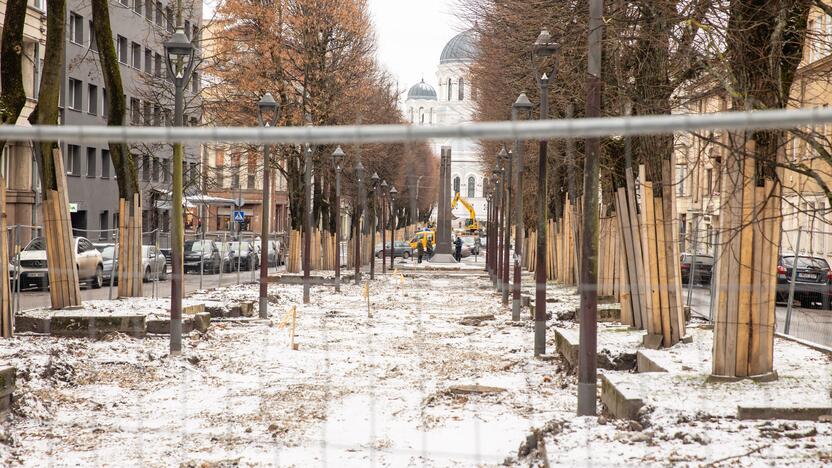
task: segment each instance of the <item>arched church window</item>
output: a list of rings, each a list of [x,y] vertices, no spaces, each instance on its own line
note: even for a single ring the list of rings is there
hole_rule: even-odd
[[[452,80],[449,78],[448,77],[447,84],[447,100],[450,101],[452,100]]]
[[[421,124],[424,124],[425,118],[424,112],[424,108],[420,107],[419,109],[420,121]]]
[[[456,193],[460,192],[460,177],[456,176],[458,177],[454,177],[453,184],[454,189],[454,193]]]
[[[413,123],[415,122],[414,117],[414,111],[412,107],[410,109],[410,122]]]
[[[460,77],[458,80],[458,100],[462,101],[465,99],[464,96],[464,82],[463,78]]]
[[[468,178],[467,187],[467,195],[469,199],[476,197],[475,192],[475,186],[476,184],[475,179],[472,175]]]
[[[430,108],[429,111],[429,124],[432,124],[433,122],[433,108]]]

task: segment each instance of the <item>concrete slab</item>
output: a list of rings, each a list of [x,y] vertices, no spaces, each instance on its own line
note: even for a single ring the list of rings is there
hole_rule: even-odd
[[[577,367],[578,363],[578,357],[579,341],[577,333],[572,330],[560,329],[555,329],[555,338],[556,348],[559,354],[573,367]]]
[[[832,406],[814,407],[792,406],[760,405],[739,405],[737,413],[737,418],[747,420],[772,420],[776,419],[785,420],[806,420],[817,421],[823,416],[827,416],[832,415]]]
[[[601,385],[601,400],[606,406],[611,414],[616,418],[633,420],[637,419],[639,410],[645,405],[638,393],[637,389],[632,388],[631,384],[625,380],[619,379],[619,375],[600,373]]]
[[[50,334],[54,336],[84,337],[99,338],[107,334],[116,332],[135,337],[143,337],[146,333],[146,316],[141,314],[116,314],[118,313],[96,315],[85,311],[59,311],[52,315],[50,323]]]
[[[302,285],[304,280],[303,274],[285,273],[274,275],[268,276],[268,283],[273,284],[298,285]],[[310,284],[315,285],[334,285],[335,281],[334,274],[330,272],[322,273],[310,272]],[[343,284],[354,280],[354,273],[346,273],[342,271],[341,274],[341,283]]]
[[[665,366],[666,364],[661,362],[660,356],[649,352],[652,350],[641,350],[637,352],[637,373],[660,372],[668,372],[668,370]]]
[[[10,412],[12,403],[13,393],[16,387],[16,368],[9,365],[0,365],[0,416],[5,416]]]
[[[147,333],[149,334],[170,335],[170,317],[154,316],[149,318],[146,320],[147,328]],[[182,331],[184,335],[194,330],[194,318],[191,316],[183,316],[182,321]]]

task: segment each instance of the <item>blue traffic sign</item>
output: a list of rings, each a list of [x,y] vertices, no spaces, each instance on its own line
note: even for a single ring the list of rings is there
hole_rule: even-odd
[[[234,221],[237,222],[241,222],[239,223],[245,222],[245,216],[244,211],[240,210],[235,210],[233,213]]]

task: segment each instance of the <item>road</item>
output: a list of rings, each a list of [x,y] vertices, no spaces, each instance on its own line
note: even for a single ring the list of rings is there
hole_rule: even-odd
[[[826,310],[793,307],[789,335],[826,346],[832,347],[832,311]],[[694,287],[691,302],[692,314],[707,318],[709,315],[711,298],[709,289],[705,287]],[[779,303],[776,309],[777,332],[784,332],[787,310],[785,304]],[[686,304],[688,291],[685,287],[683,294],[683,300]]]
[[[20,310],[46,307],[50,306],[49,290],[40,291],[32,289],[20,292]],[[238,276],[236,271],[232,273],[214,274],[205,274],[202,278],[202,288],[211,288],[223,285],[238,284]],[[145,283],[143,289],[144,296],[154,297],[154,285],[156,297],[170,297],[170,273],[168,279],[163,281]],[[105,284],[101,289],[94,289],[86,288],[82,285],[81,294],[82,300],[108,299],[110,295],[109,285]],[[184,286],[186,294],[200,288],[200,274],[187,274],[185,277]],[[241,271],[239,275],[239,283],[255,281],[259,278],[259,268],[252,277],[252,271]],[[117,284],[112,287],[113,298],[117,296]],[[277,268],[269,268],[270,275],[277,272]],[[286,267],[279,267],[281,271]]]

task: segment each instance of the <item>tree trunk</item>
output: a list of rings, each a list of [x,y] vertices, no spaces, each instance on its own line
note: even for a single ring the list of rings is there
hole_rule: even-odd
[[[117,278],[119,279],[118,292],[119,297],[142,297],[142,278],[143,274],[141,257],[142,231],[142,205],[135,160],[131,155],[128,147],[125,143],[111,142],[109,148],[118,186],[119,196],[119,241]],[[107,126],[123,126],[125,117],[126,106],[120,68],[112,38],[108,0],[91,0],[94,33],[98,41],[99,54],[104,81],[108,95]]]
[[[48,275],[52,308],[58,309],[81,304],[77,265],[69,213],[66,177],[61,153],[55,141],[43,141],[34,145],[35,157],[39,164],[39,173],[43,194],[43,211],[44,229],[47,247]],[[66,4],[64,0],[47,0],[47,9],[50,13],[47,17],[47,38],[41,83],[37,107],[29,117],[30,122],[37,125],[57,125],[59,113],[59,97],[63,78]]]
[[[6,6],[2,37],[2,44],[0,48],[0,60],[2,64],[0,71],[0,88],[2,92],[0,96],[0,125],[15,125],[20,114],[27,101],[23,84],[22,70],[23,40],[23,31],[27,9],[27,0],[9,0]],[[5,146],[6,141],[0,139],[0,153]]]

